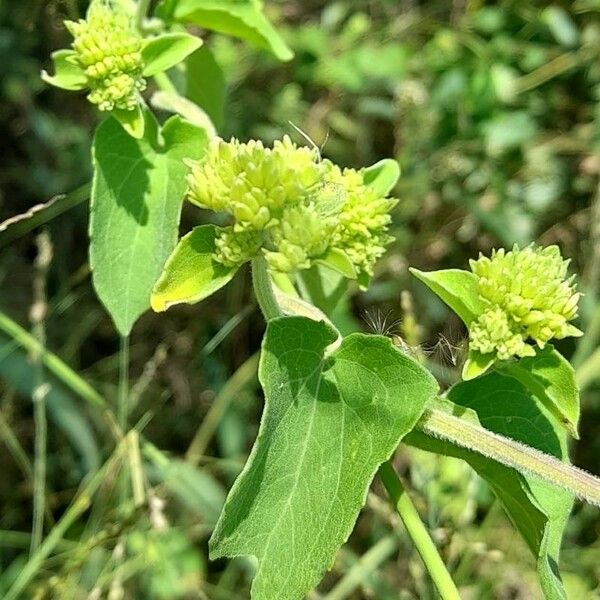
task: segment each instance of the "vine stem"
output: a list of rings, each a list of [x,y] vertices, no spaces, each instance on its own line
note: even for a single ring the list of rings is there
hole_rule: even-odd
[[[402,520],[440,595],[443,600],[460,600],[460,595],[435,545],[422,521],[413,503],[391,463],[387,461],[380,466],[379,473],[382,482],[397,512]]]
[[[427,409],[415,427],[426,434],[454,443],[459,446],[483,455],[509,467],[538,477],[558,487],[568,490],[579,498],[600,507],[600,479],[577,467],[564,463],[552,456],[514,440],[494,433],[480,426],[442,411]]]
[[[259,255],[252,260],[252,278],[254,290],[256,298],[264,317],[267,322],[272,319],[283,315],[275,296],[271,280],[264,257]]]

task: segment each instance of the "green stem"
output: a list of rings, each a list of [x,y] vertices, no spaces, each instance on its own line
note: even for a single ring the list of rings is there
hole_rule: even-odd
[[[266,260],[261,256],[257,256],[252,261],[252,278],[256,299],[267,322],[272,319],[281,316],[282,312],[276,300],[267,266]]]
[[[128,415],[129,409],[128,405],[129,387],[129,336],[121,336],[120,340],[119,361],[119,377],[118,394],[117,417],[117,422],[124,435],[128,428]]]
[[[151,1],[152,0],[138,0],[136,19],[137,25],[139,30],[142,31],[145,18],[146,18]]]
[[[416,426],[417,429],[436,438],[445,440],[472,451],[476,452],[514,469],[534,475],[558,487],[568,490],[579,498],[600,507],[600,479],[583,470],[561,461],[552,456],[513,440],[494,433],[482,427],[439,410],[426,410]]]
[[[48,271],[52,258],[52,245],[48,231],[43,231],[37,238],[37,256],[35,262],[35,274],[33,282],[33,303],[30,310],[30,316],[33,334],[38,343],[38,350],[33,356],[33,376],[34,384],[32,393],[35,433],[33,479],[33,511],[30,555],[33,555],[40,545],[43,537],[46,492],[47,460],[47,429],[46,398],[48,391],[48,384],[45,379],[43,359],[46,349],[45,317],[47,310],[47,304],[46,283]]]
[[[460,600],[460,595],[438,551],[426,528],[423,524],[417,511],[391,463],[389,461],[382,464],[379,471],[380,477],[396,510],[401,518],[435,585],[440,595],[443,600]]]
[[[120,336],[119,364],[119,377],[117,407],[117,422],[122,435],[126,435],[128,428],[129,404],[129,336]],[[119,475],[118,488],[121,503],[124,503],[128,498],[128,475],[125,468]],[[127,446],[128,455],[131,447]]]

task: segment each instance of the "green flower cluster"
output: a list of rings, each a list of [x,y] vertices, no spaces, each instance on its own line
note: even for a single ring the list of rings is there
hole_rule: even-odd
[[[110,111],[117,109],[130,111],[136,109],[139,93],[146,88],[146,82],[142,74],[143,65],[142,54],[143,39],[136,29],[130,16],[121,10],[114,8],[104,0],[94,0],[89,7],[85,20],[65,21],[65,25],[74,38],[72,46],[75,53],[72,58],[73,62],[82,69],[87,78],[90,91],[88,99],[102,111]]]
[[[542,349],[549,340],[582,335],[581,331],[570,323],[577,315],[579,295],[573,277],[566,277],[569,261],[563,260],[558,246],[540,247],[531,246],[521,249],[515,245],[511,251],[499,250],[493,252],[491,258],[481,256],[478,260],[470,262],[471,270],[477,276],[479,298],[485,310],[470,326],[470,348],[484,354],[494,354],[498,360],[535,355],[534,347],[528,342],[532,341]]]
[[[364,184],[362,172],[351,169],[342,170],[327,160],[321,160],[317,150],[297,146],[286,136],[267,149],[259,140],[242,143],[234,139],[229,142],[219,139],[213,140],[203,160],[191,163],[188,179],[188,199],[199,207],[229,214],[233,224],[223,230],[216,241],[215,260],[229,266],[238,266],[262,252],[272,271],[287,272],[309,268],[316,259],[325,257],[332,249],[344,252],[360,277],[372,275],[374,262],[382,255],[391,238],[386,233],[390,220],[389,212],[398,200],[383,197]]]

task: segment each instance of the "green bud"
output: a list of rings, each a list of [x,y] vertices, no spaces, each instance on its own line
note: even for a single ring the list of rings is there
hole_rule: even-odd
[[[131,18],[121,10],[113,7],[105,0],[93,0],[88,10],[85,20],[64,22],[74,39],[72,47],[75,52],[74,61],[86,74],[90,91],[88,99],[102,111],[121,110],[134,110],[139,101],[139,93],[145,89],[146,82],[142,75],[143,64],[142,55],[143,39],[136,29]]]
[[[287,136],[269,148],[254,139],[244,144],[235,139],[228,142],[218,138],[212,141],[203,159],[191,163],[188,178],[188,200],[203,208],[228,214],[232,220],[232,234],[247,233],[254,240],[261,240],[261,247],[271,270],[285,272],[309,268],[315,259],[323,256],[331,249],[343,250],[355,266],[358,273],[370,275],[376,260],[383,254],[390,239],[386,233],[390,220],[389,211],[397,200],[380,197],[376,191],[364,185],[362,172],[351,169],[342,170],[328,161],[322,161],[314,149],[296,146]],[[234,264],[243,256],[253,257],[235,247],[231,258],[223,247],[219,249],[217,260]],[[227,235],[227,239],[236,244],[235,235]]]
[[[231,227],[222,230],[220,234],[215,241],[216,250],[214,256],[215,260],[229,267],[236,267],[241,265],[249,260],[257,254],[263,241],[261,232],[251,231],[243,231],[237,232]]]
[[[345,200],[337,216],[338,223],[333,238],[333,247],[343,250],[354,264],[358,273],[372,276],[374,264],[386,252],[386,247],[393,239],[387,233],[391,219],[389,212],[397,203],[396,199],[383,197],[371,188],[364,185],[362,174],[352,169],[345,169],[341,171],[336,165],[331,165],[327,178],[330,184],[340,185],[344,192]]]
[[[480,299],[486,310],[470,327],[470,347],[484,354],[494,353],[499,360],[534,355],[531,341],[541,348],[552,339],[583,335],[570,322],[577,317],[577,306],[580,294],[576,292],[573,278],[566,278],[569,261],[563,260],[558,246],[538,247],[532,245],[522,249],[515,245],[511,251],[500,249],[493,252],[491,258],[482,256],[476,261],[470,261],[471,269],[478,279],[478,290]]]

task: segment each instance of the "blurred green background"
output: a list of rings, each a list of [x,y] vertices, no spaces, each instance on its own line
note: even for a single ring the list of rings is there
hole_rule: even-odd
[[[560,349],[575,362],[582,387],[581,440],[573,446],[572,462],[600,475],[600,144],[600,0],[566,2],[443,0],[270,0],[265,8],[296,55],[288,64],[242,42],[212,33],[203,37],[216,62],[215,77],[223,77],[224,109],[216,99],[212,116],[222,137],[259,138],[269,142],[287,133],[302,143],[292,124],[302,129],[333,161],[358,168],[386,157],[396,157],[402,168],[392,232],[396,240],[380,264],[370,291],[352,296],[337,312],[346,329],[384,330],[424,349],[431,366],[445,385],[456,380],[465,331],[448,310],[409,275],[408,268],[465,268],[469,259],[494,247],[533,242],[560,245],[585,293],[581,321],[588,334],[578,345],[567,340]],[[131,340],[132,422],[142,421],[141,461],[150,486],[147,507],[133,510],[117,505],[111,485],[103,486],[91,509],[74,525],[59,552],[47,561],[26,598],[247,599],[253,566],[245,560],[207,562],[207,541],[228,489],[241,468],[257,431],[262,405],[254,370],[264,324],[252,300],[247,272],[202,305],[177,308],[163,315],[146,314],[137,324]],[[82,96],[48,88],[38,77],[52,51],[69,43],[61,20],[82,15],[86,5],[75,0],[3,0],[0,4],[0,222],[90,180],[89,148],[98,116]],[[465,598],[539,599],[534,560],[487,488],[463,463],[403,448],[398,466],[412,483],[418,504]],[[117,395],[119,338],[92,289],[87,261],[87,202],[47,223],[54,250],[48,281],[47,344],[112,403]],[[30,357],[0,332],[0,571],[0,598],[26,560],[32,514],[30,469],[34,442]],[[314,598],[343,599],[436,598],[409,539],[386,506],[384,493],[376,484],[355,530]],[[49,395],[48,526],[63,513],[83,477],[102,463],[113,440],[99,412],[56,382]],[[565,538],[563,567],[570,599],[600,598],[600,517],[597,510],[577,504]],[[0,242],[0,311],[29,329],[36,231],[8,244]],[[185,206],[182,232],[205,218],[197,209]]]

